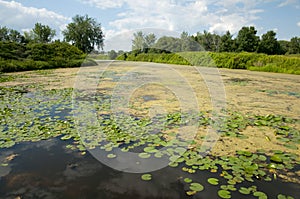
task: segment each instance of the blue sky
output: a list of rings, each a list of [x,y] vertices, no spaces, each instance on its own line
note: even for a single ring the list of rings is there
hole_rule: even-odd
[[[158,31],[157,36],[164,33],[177,34],[186,31],[191,34],[205,30],[221,34],[228,30],[233,34],[237,34],[238,30],[243,26],[247,26],[254,25],[258,31],[258,36],[269,30],[275,30],[277,34],[277,38],[289,40],[293,36],[300,36],[300,0],[161,0],[157,1],[151,0],[62,0],[18,0],[12,1],[4,0],[0,0],[0,25],[19,30],[24,31],[30,30],[37,21],[50,26],[58,31],[57,38],[61,37],[60,33],[76,14],[83,15],[87,14],[95,19],[102,24],[103,30],[106,36],[106,42],[112,41],[115,38],[123,37],[130,41],[133,32],[137,31],[138,29],[156,33],[154,30]],[[109,44],[105,44],[109,48]]]

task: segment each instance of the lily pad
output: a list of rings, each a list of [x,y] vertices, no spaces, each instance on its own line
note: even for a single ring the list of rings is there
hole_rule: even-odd
[[[225,190],[219,190],[218,193],[219,197],[223,198],[224,199],[230,199],[231,197],[231,193],[229,191]]]
[[[277,199],[295,199],[291,196],[286,196],[282,194],[279,194],[277,197]]]
[[[240,193],[247,195],[251,193],[251,190],[247,188],[243,187],[242,186],[239,190]]]
[[[184,181],[184,182],[189,183],[193,182],[191,181],[193,180],[189,178],[185,178]]]
[[[276,155],[271,156],[270,159],[272,161],[278,163],[282,163],[283,162],[282,158],[278,155],[274,154]]]
[[[116,158],[116,155],[114,154],[109,154],[108,153],[107,158],[113,159],[111,158]]]
[[[260,199],[267,199],[268,198],[266,194],[260,191],[257,191],[253,193],[253,196],[255,196],[259,198]]]
[[[199,192],[204,190],[204,187],[199,183],[191,183],[190,186],[190,190]]]
[[[143,174],[141,177],[142,180],[146,181],[150,181],[152,179],[152,175],[150,174]]]
[[[147,153],[139,153],[139,155],[137,155],[141,158],[145,158],[144,159],[150,158],[151,154]]]
[[[219,180],[216,178],[210,178],[207,180],[209,184],[214,185],[218,185],[219,184]]]

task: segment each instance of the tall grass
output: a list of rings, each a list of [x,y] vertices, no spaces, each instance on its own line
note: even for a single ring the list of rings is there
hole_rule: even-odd
[[[186,65],[205,66],[222,68],[237,69],[244,69],[257,71],[261,71],[281,73],[296,74],[300,74],[300,56],[296,55],[291,56],[279,55],[270,55],[254,53],[232,53],[226,52],[222,53],[212,52],[183,52],[179,53],[129,53],[122,55],[117,58],[120,60],[153,62],[162,63],[177,64]]]

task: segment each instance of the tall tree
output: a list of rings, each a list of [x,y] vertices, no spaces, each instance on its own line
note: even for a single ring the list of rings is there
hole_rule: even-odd
[[[219,35],[213,33],[213,34],[205,30],[204,29],[203,33],[198,32],[196,36],[192,37],[200,44],[201,47],[207,51],[218,51],[219,49],[220,44],[221,40]]]
[[[221,39],[221,41],[219,51],[222,52],[231,52],[235,50],[234,47],[234,39],[233,41],[232,36],[230,32],[228,31],[227,30],[226,34],[222,35],[220,39]]]
[[[276,33],[273,31],[268,31],[267,33],[263,34],[261,40],[259,44],[258,51],[258,52],[263,53],[270,54],[268,55],[280,54],[280,45],[276,38]]]
[[[149,48],[153,47],[153,45],[154,45],[156,41],[156,37],[155,34],[151,33],[147,35],[146,34],[145,39],[146,47]]]
[[[171,37],[167,36],[162,36],[164,37],[159,38],[154,47],[158,49],[167,51],[172,52],[180,52],[182,48],[182,43],[180,38]]]
[[[237,46],[237,51],[242,52],[240,51],[252,52],[256,52],[258,48],[259,41],[259,37],[257,35],[256,37],[257,30],[252,26],[248,27],[242,27],[242,28],[238,33],[236,40]]]
[[[181,50],[182,52],[189,51],[196,51],[200,50],[200,46],[199,43],[198,43],[190,36],[189,36],[188,32],[182,32],[180,39],[181,39]]]
[[[19,43],[23,43],[25,42],[25,38],[21,33],[16,30],[11,29],[9,33],[9,40],[13,42]]]
[[[25,39],[23,35],[21,35],[21,33],[16,30],[12,29],[10,29],[4,26],[5,27],[0,27],[0,41],[7,41],[19,43],[24,43],[25,41]]]
[[[9,29],[8,28],[4,26],[5,27],[0,27],[0,41],[8,41],[9,39],[9,35],[8,37],[9,33]]]
[[[34,28],[32,30],[33,40],[38,43],[48,43],[52,40],[56,33],[55,30],[51,29],[48,25],[44,25],[40,23],[36,23]]]
[[[300,54],[300,37],[295,37],[291,38],[290,43],[289,41],[288,52],[290,54]]]
[[[72,20],[74,21],[67,25],[67,29],[63,31],[63,33],[65,41],[70,42],[81,50],[86,53],[92,52],[96,47],[99,51],[99,48],[103,49],[104,41],[104,35],[101,28],[101,24],[96,21],[95,19],[91,18],[87,15],[83,16],[76,15]]]
[[[108,56],[110,60],[112,60],[116,59],[118,55],[116,51],[114,50],[112,50],[108,52]]]
[[[132,50],[139,50],[143,51],[146,47],[145,35],[144,34],[142,31],[139,31],[135,33],[134,32],[133,37],[134,37],[132,41]]]

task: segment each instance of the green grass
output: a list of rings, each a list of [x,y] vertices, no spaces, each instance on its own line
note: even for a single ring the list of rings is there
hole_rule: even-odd
[[[158,63],[179,64],[184,65],[205,66],[222,68],[237,69],[244,69],[256,71],[274,72],[279,73],[295,74],[300,75],[300,55],[270,55],[255,53],[227,53],[205,52],[182,52],[180,53],[127,53],[118,57],[117,60],[137,61],[154,62]]]

